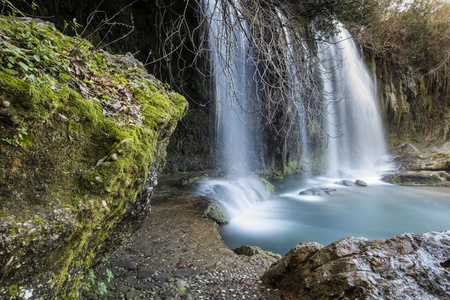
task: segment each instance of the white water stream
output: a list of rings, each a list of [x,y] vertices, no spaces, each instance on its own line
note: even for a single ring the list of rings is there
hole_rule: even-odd
[[[323,85],[323,91],[326,104],[324,108],[325,128],[328,135],[327,156],[327,175],[331,176],[346,177],[352,174],[359,173],[365,174],[369,171],[382,171],[386,169],[385,161],[387,154],[382,123],[378,108],[376,89],[357,47],[347,30],[339,26],[340,34],[331,38],[329,42],[319,43],[319,58],[322,63],[321,77]]]
[[[223,5],[215,0],[203,0],[205,17],[208,21],[209,26],[208,30],[209,44],[211,51],[210,63],[212,76],[212,93],[216,106],[216,140],[223,150],[222,157],[218,158],[226,163],[224,169],[226,173],[233,174],[224,179],[202,182],[197,188],[199,194],[207,196],[215,200],[216,204],[231,218],[241,215],[247,208],[258,202],[267,200],[269,196],[264,185],[248,172],[252,170],[251,145],[254,141],[252,105],[251,99],[256,88],[256,83],[253,78],[254,66],[249,62],[251,54],[246,36],[248,28],[244,24],[236,19],[235,10],[240,7],[239,1],[231,1],[233,5],[227,4]],[[227,22],[222,21],[226,18]]]

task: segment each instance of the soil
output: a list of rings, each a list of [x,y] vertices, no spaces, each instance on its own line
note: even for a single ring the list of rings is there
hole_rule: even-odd
[[[191,189],[178,187],[176,183],[180,176],[166,175],[161,177],[152,199],[152,210],[143,225],[135,234],[103,263],[95,269],[95,278],[89,285],[85,284],[81,299],[283,299],[282,295],[275,290],[262,284],[261,277],[271,264],[263,256],[257,255],[252,256],[238,255],[228,248],[220,238],[213,221],[203,218],[203,213],[209,204],[207,199],[193,193]],[[111,280],[108,282],[108,272]]]

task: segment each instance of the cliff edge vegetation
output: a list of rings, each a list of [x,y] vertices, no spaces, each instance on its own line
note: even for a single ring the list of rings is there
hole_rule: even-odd
[[[162,166],[169,137],[188,107],[184,98],[146,72],[143,65],[134,59],[131,54],[116,56],[103,51],[93,51],[90,43],[80,38],[65,36],[48,23],[36,19],[0,16],[0,170],[0,298],[13,298],[18,296],[38,298],[75,298],[85,271],[136,229],[138,224],[150,209],[150,199],[157,172]]]

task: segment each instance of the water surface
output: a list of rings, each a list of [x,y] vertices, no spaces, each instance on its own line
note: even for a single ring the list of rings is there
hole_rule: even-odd
[[[336,179],[328,178],[320,178],[306,179],[299,176],[291,176],[276,184],[277,191],[267,201],[257,202],[243,210],[241,214],[231,219],[230,223],[220,228],[219,233],[227,245],[232,249],[245,244],[258,246],[264,249],[284,255],[288,251],[294,246],[302,242],[315,241],[325,245],[349,236],[364,237],[371,239],[385,239],[403,233],[421,233],[429,231],[440,231],[450,229],[450,188],[423,189],[415,187],[407,187],[390,185],[376,180],[371,180],[368,187],[345,187],[333,183]],[[298,192],[313,187],[327,187],[336,189],[341,193],[337,195],[311,196],[299,196]]]

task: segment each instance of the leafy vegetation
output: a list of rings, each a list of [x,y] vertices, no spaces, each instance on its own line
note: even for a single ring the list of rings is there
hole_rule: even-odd
[[[392,1],[380,0],[376,11],[366,27],[360,28],[360,34],[354,34],[364,46],[376,53],[379,57],[402,66],[413,66],[423,74],[448,86],[450,75],[450,24],[449,20],[450,10],[450,2],[442,0],[418,0],[408,1],[400,0]]]
[[[96,294],[101,296],[105,294],[107,291],[107,287],[105,282],[101,281],[98,280],[97,277],[94,272],[91,268],[86,275],[85,273],[85,277],[84,280],[81,285],[81,289],[88,292],[92,292]],[[103,275],[107,276],[106,277],[107,282],[109,283],[114,276],[111,270],[107,268]]]
[[[17,128],[17,133],[11,138],[3,138],[2,140],[6,142],[11,145],[18,147],[21,147],[26,141],[27,130],[25,128],[21,127],[22,128]]]

